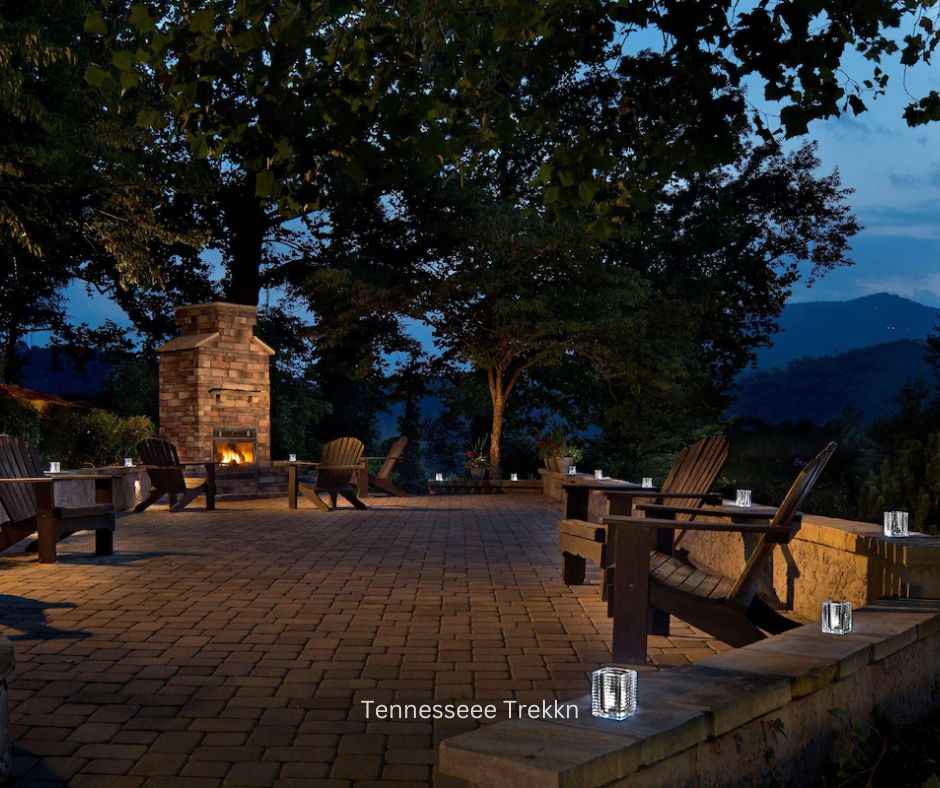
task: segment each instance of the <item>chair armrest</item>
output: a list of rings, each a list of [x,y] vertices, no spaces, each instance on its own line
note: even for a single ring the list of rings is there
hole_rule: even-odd
[[[611,491],[605,494],[611,497],[627,497],[638,498],[647,497],[652,498],[693,499],[699,499],[710,504],[719,504],[723,501],[720,493],[683,493],[679,492],[675,493],[645,489],[641,490]],[[640,504],[637,508],[644,508],[649,504]],[[666,507],[670,509],[674,509],[674,507]]]
[[[50,477],[54,482],[72,480],[89,480],[114,479],[121,478],[121,474],[66,474],[68,475],[54,476]]]
[[[363,466],[360,464],[356,465],[319,465],[317,470],[354,470],[361,469]]]
[[[365,456],[361,458],[364,461],[377,461],[381,460],[383,461],[388,458],[385,456]]]
[[[52,483],[55,479],[52,477],[22,477],[20,478],[0,478],[0,484],[25,483],[35,484],[42,483]]]
[[[615,515],[611,515],[602,518],[602,524],[618,527],[640,527],[649,529],[666,528],[674,530],[705,531],[732,533],[789,534],[791,528],[784,526],[774,526],[756,523],[725,523],[669,520],[665,519],[630,517]]]
[[[676,513],[714,517],[730,519],[737,517],[745,517],[755,520],[765,520],[769,522],[775,516],[776,510],[772,512],[749,511],[747,507],[740,507],[740,511],[731,512],[721,509],[713,509],[708,507],[676,506],[660,504],[647,503],[640,504],[636,507],[645,512]]]
[[[218,466],[222,464],[214,461],[192,461],[190,462],[179,462],[180,467],[200,466],[204,466],[213,465]],[[162,466],[153,466],[156,467],[164,467]]]

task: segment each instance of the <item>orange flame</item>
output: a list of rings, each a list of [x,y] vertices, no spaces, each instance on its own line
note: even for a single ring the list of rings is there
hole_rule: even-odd
[[[236,465],[254,462],[253,446],[250,444],[242,444],[231,443],[216,446],[216,461],[224,465]]]

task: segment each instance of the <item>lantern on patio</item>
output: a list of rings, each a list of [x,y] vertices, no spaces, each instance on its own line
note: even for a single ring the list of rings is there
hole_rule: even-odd
[[[640,485],[644,488],[653,488],[653,477],[643,477]]]
[[[435,481],[440,482],[444,480],[443,474],[441,473],[436,473],[435,476]]]
[[[885,537],[905,537],[909,535],[909,513],[905,511],[890,511],[884,513],[883,532]]]
[[[61,463],[57,461],[49,462],[49,473],[61,473]]]
[[[596,480],[600,480],[604,478],[603,474],[603,470],[599,469],[595,469],[594,474],[595,481]]]
[[[297,461],[297,455],[292,453],[288,455],[288,461],[292,463]]]
[[[516,482],[520,479],[518,479],[518,474],[516,473],[511,473],[510,476],[510,481],[512,482]]]
[[[741,507],[751,507],[751,490],[736,490],[735,505]]]
[[[850,602],[829,600],[822,603],[821,610],[821,628],[823,633],[839,635],[848,634],[852,629],[852,607]]]
[[[129,457],[124,457],[126,458],[123,458],[124,467],[126,468],[130,468],[134,467],[134,462],[133,458]]]
[[[570,465],[567,470],[567,474],[570,475],[574,475],[578,472],[575,465]]]
[[[605,667],[592,672],[592,716],[618,720],[622,720],[634,714],[637,706],[637,671],[615,667]]]

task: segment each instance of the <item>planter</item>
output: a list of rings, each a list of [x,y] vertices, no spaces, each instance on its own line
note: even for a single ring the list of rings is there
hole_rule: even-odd
[[[471,478],[474,480],[484,480],[486,475],[486,468],[472,468],[470,470]]]
[[[556,470],[562,474],[567,474],[570,466],[574,464],[574,457],[567,456],[556,458]]]

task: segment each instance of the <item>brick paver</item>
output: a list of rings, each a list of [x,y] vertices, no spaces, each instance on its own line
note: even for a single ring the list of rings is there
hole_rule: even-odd
[[[6,554],[0,558],[0,623],[15,643],[17,667],[10,686],[16,765],[21,785],[63,784],[96,786],[347,785],[379,781],[425,785],[432,779],[439,740],[475,727],[469,721],[366,721],[362,702],[490,701],[567,699],[587,693],[590,672],[610,657],[610,625],[596,585],[568,588],[561,583],[556,531],[557,505],[536,495],[370,499],[370,511],[289,511],[284,500],[221,503],[217,512],[155,510],[120,518],[112,558],[92,555],[92,535],[79,535],[60,545],[60,563],[40,566],[33,556]],[[675,621],[671,638],[650,637],[650,660],[658,666],[681,665],[723,649],[723,645]]]

